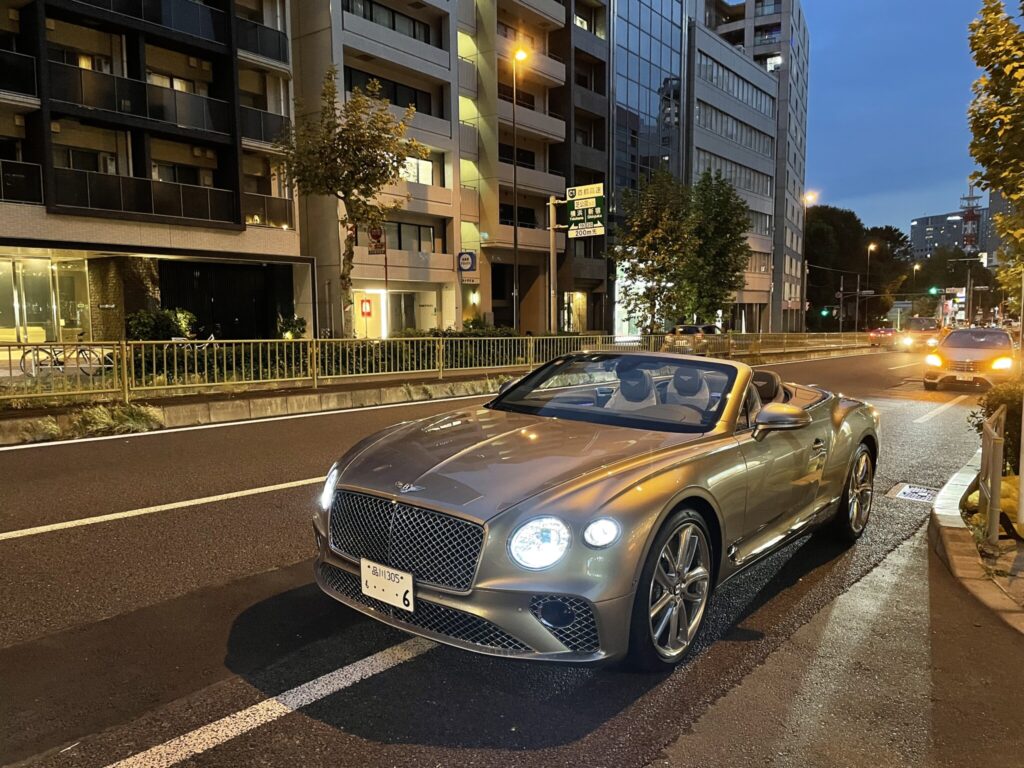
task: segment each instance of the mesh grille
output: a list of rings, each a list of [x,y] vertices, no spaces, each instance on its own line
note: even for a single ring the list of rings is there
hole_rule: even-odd
[[[321,562],[318,567],[321,580],[336,592],[385,616],[396,623],[426,630],[468,643],[494,650],[516,653],[529,652],[530,648],[490,622],[467,613],[417,598],[415,611],[411,613],[395,608],[371,597],[362,594],[358,578],[352,573]]]
[[[545,604],[554,601],[560,601],[569,607],[575,614],[575,620],[566,627],[554,628],[542,623],[544,627],[569,649],[575,652],[596,652],[599,648],[599,638],[596,621],[592,608],[588,602],[580,598],[551,595],[535,595],[531,598],[530,607],[531,613],[536,619],[541,620],[541,611]]]
[[[418,582],[464,591],[471,587],[482,547],[484,534],[482,526],[444,514],[372,496],[346,491],[340,491],[336,494],[330,517],[330,542],[333,549],[355,560],[364,558],[412,573]]]

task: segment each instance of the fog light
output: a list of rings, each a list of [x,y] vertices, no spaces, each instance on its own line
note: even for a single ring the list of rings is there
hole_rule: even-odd
[[[926,358],[925,362],[928,366],[938,368],[942,368],[943,362],[939,356],[934,354],[929,354]]]
[[[560,629],[570,626],[575,620],[575,613],[565,602],[555,599],[547,602],[541,607],[540,614],[541,621],[547,626],[556,629]]]
[[[620,534],[620,526],[615,520],[608,518],[603,518],[594,521],[587,526],[583,535],[584,540],[590,547],[601,548],[609,546],[617,540]]]

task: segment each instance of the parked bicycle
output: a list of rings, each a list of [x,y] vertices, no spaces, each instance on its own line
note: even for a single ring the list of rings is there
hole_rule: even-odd
[[[62,345],[34,346],[24,351],[20,360],[20,369],[27,376],[32,378],[50,375],[55,371],[62,373],[72,364],[81,373],[90,377],[102,376],[113,371],[115,363],[113,352],[100,350],[80,343],[83,334],[79,334],[79,342],[72,346]]]

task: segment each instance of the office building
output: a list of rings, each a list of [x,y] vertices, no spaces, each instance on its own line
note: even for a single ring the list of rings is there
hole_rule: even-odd
[[[964,211],[958,210],[947,213],[919,217],[911,222],[910,237],[914,260],[930,259],[938,249],[965,249],[964,230]],[[979,252],[994,253],[999,247],[998,238],[991,223],[989,206],[976,209],[979,216]]]
[[[296,314],[313,320],[313,266],[300,252],[292,200],[275,172],[273,141],[290,118],[292,97],[288,9],[283,0],[164,0],[156,4],[115,0],[5,0],[0,17],[0,341],[116,340],[124,335],[126,314],[142,309],[183,307],[197,315],[201,330],[224,338],[275,337],[278,317]]]

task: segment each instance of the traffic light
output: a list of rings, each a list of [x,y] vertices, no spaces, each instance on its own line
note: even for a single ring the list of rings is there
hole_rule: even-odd
[[[928,291],[930,295],[935,296],[939,294],[939,288],[935,286],[931,286]]]
[[[822,317],[826,317],[830,315],[830,310],[826,308],[824,308],[820,310],[820,314]]]

